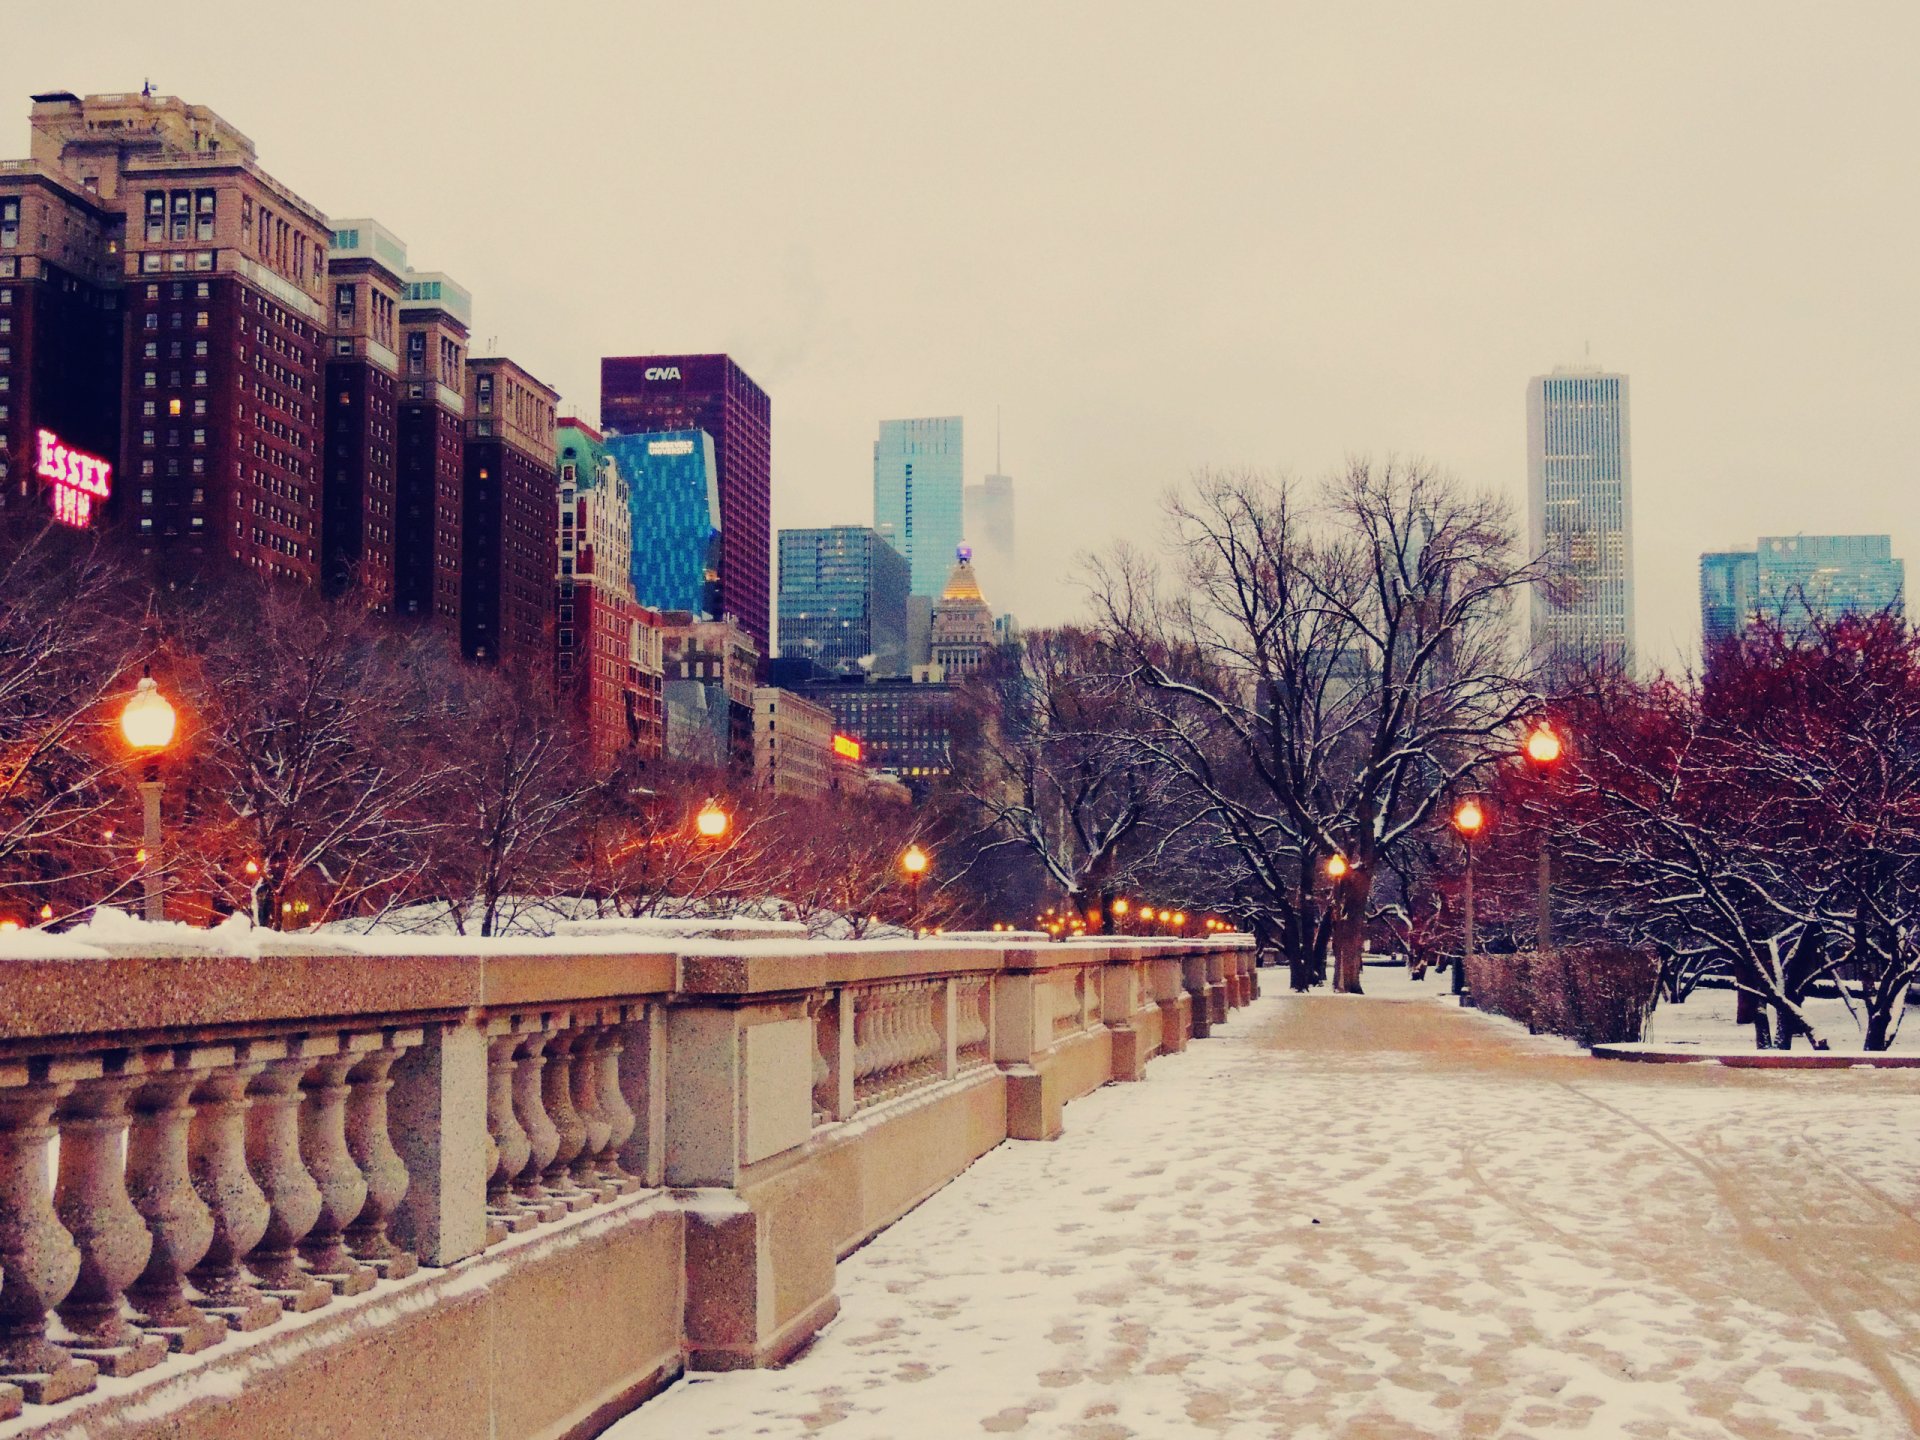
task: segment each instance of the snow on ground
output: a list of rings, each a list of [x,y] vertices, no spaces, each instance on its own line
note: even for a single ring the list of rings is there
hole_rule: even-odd
[[[1144,1084],[1109,1087],[1069,1108],[1061,1141],[1004,1145],[839,1267],[840,1318],[792,1367],[685,1381],[614,1427],[615,1440],[827,1434],[849,1440],[1025,1434],[1098,1440],[1187,1435],[1254,1437],[1890,1437],[1920,1429],[1920,1078],[1909,1071],[1751,1072],[1599,1061],[1439,1000],[1443,986],[1369,970],[1369,997],[1267,997],[1186,1054],[1156,1060]]]

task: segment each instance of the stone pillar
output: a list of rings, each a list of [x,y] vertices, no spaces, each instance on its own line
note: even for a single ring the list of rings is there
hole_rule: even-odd
[[[409,1046],[394,1062],[386,1102],[388,1135],[407,1175],[407,1190],[388,1223],[395,1242],[427,1265],[444,1266],[481,1251],[487,1242],[489,1038],[478,1024],[467,1021],[427,1027],[420,1044]],[[509,1115],[512,1068],[510,1045],[506,1059]]]
[[[378,1274],[349,1255],[343,1232],[367,1204],[368,1184],[347,1145],[345,1114],[350,1089],[346,1077],[370,1049],[380,1046],[378,1035],[347,1036],[341,1053],[320,1058],[308,1071],[302,1083],[304,1098],[297,1118],[301,1159],[322,1200],[311,1229],[299,1240],[298,1251],[305,1268],[340,1295],[356,1295],[372,1289]]]
[[[387,1099],[393,1087],[391,1069],[405,1051],[421,1043],[424,1034],[416,1029],[385,1033],[381,1047],[365,1055],[347,1074],[349,1090],[345,1110],[345,1137],[348,1150],[365,1183],[366,1200],[343,1234],[352,1257],[387,1279],[403,1278],[418,1270],[416,1257],[395,1245],[388,1234],[388,1224],[404,1199],[410,1182],[406,1166],[391,1142]]]
[[[1161,1047],[1164,1052],[1176,1054],[1187,1047],[1192,1025],[1191,999],[1185,988],[1183,963],[1180,959],[1155,956],[1149,963],[1153,999],[1161,1013]]]
[[[130,1121],[128,1107],[132,1094],[145,1080],[143,1056],[134,1055],[123,1070],[78,1082],[59,1107],[60,1151],[53,1201],[56,1214],[79,1249],[81,1262],[75,1281],[57,1311],[73,1337],[68,1346],[77,1357],[93,1361],[104,1375],[123,1378],[151,1368],[167,1355],[166,1341],[143,1333],[130,1322],[125,1288],[145,1270],[154,1242],[125,1188],[122,1156]]]
[[[94,1388],[98,1368],[90,1361],[80,1360],[46,1338],[48,1312],[67,1296],[81,1268],[80,1252],[54,1212],[47,1186],[48,1145],[55,1133],[50,1118],[77,1078],[99,1073],[98,1062],[81,1062],[63,1074],[57,1064],[39,1072],[44,1078],[29,1081],[25,1075],[0,1075],[0,1377],[35,1403],[53,1403]]]
[[[523,1035],[517,1049],[513,1093],[514,1113],[529,1141],[529,1161],[513,1180],[514,1194],[522,1204],[534,1210],[543,1223],[559,1219],[569,1211],[565,1201],[550,1194],[542,1184],[542,1175],[559,1148],[560,1134],[544,1107],[542,1079],[547,1062],[546,1050],[553,1037],[545,1030]]]
[[[1210,997],[1207,975],[1207,963],[1204,956],[1190,955],[1181,958],[1184,974],[1184,985],[1191,1002],[1191,1038],[1206,1038],[1211,1035],[1213,1026],[1213,1006]]]
[[[589,1133],[586,1121],[575,1106],[572,1093],[572,1075],[576,1048],[581,1038],[581,1031],[569,1022],[550,1039],[541,1087],[542,1106],[555,1130],[556,1142],[552,1153],[541,1171],[540,1186],[570,1211],[582,1210],[601,1199],[597,1192],[586,1191],[576,1181],[570,1167],[586,1149]]]
[[[271,1057],[285,1054],[283,1043],[251,1042],[238,1048],[234,1063],[211,1068],[193,1092],[194,1113],[189,1126],[189,1169],[195,1192],[209,1210],[214,1229],[205,1255],[189,1269],[189,1278],[203,1297],[203,1308],[220,1317],[232,1331],[253,1331],[275,1323],[283,1313],[279,1301],[260,1292],[242,1272],[241,1262],[266,1232],[271,1208],[247,1165],[245,1142],[250,1084]]]
[[[153,1075],[134,1096],[126,1162],[126,1186],[132,1203],[143,1218],[153,1241],[148,1263],[126,1292],[136,1324],[162,1339],[173,1351],[192,1354],[218,1343],[227,1333],[226,1321],[201,1309],[186,1297],[186,1273],[204,1258],[215,1235],[213,1214],[193,1186],[189,1163],[193,1092],[213,1066],[232,1063],[233,1047],[181,1047],[175,1054],[175,1067]]]
[[[305,1037],[289,1042],[290,1054],[267,1062],[248,1088],[252,1103],[246,1115],[246,1151],[248,1167],[268,1202],[270,1216],[264,1233],[246,1261],[265,1291],[297,1313],[322,1307],[333,1299],[333,1287],[309,1274],[300,1263],[298,1247],[319,1218],[325,1200],[302,1159],[300,1138],[303,1079],[318,1059],[338,1052],[337,1037]]]
[[[635,1116],[635,1126],[618,1148],[620,1166],[648,1188],[664,1184],[666,1091],[665,1082],[666,1029],[665,1007],[654,1002],[634,1007],[619,1034],[624,1056],[617,1069],[621,1096]]]

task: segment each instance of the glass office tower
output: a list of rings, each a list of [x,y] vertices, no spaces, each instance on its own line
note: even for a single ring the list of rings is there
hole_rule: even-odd
[[[635,596],[640,605],[718,619],[723,600],[720,584],[722,542],[720,489],[713,440],[705,431],[695,429],[606,436],[605,447],[627,479],[632,518],[631,571]]]
[[[953,555],[964,538],[964,450],[962,417],[882,421],[874,452],[874,526],[910,564],[911,594],[937,598],[945,586]]]
[[[873,528],[843,526],[782,530],[779,534],[778,626],[782,658],[806,658],[830,672],[857,665],[880,677],[907,674],[906,633],[909,564]]]

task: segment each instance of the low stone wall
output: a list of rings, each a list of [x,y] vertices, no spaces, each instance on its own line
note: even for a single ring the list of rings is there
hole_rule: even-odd
[[[50,957],[0,960],[0,1440],[17,1435],[190,1439],[275,1435],[512,1439],[594,1435],[684,1369],[777,1364],[833,1316],[835,1262],[1002,1141],[1058,1136],[1065,1103],[1110,1080],[1139,1080],[1152,1056],[1184,1047],[1258,992],[1243,940],[801,946],[788,942],[650,942],[605,934],[506,947],[448,942],[448,953],[422,954],[398,944],[259,936],[262,953],[125,953],[49,940]]]

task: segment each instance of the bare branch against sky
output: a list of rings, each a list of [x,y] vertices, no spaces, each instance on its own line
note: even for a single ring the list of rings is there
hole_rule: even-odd
[[[355,0],[297,12],[212,0],[170,10],[106,0],[91,5],[15,4],[0,15],[0,93],[13,108],[1,154],[24,154],[31,92],[160,89],[211,106],[255,139],[264,165],[330,215],[376,215],[406,240],[417,265],[451,271],[476,294],[476,328],[593,414],[601,354],[727,349],[773,394],[777,526],[869,520],[871,442],[879,417],[965,413],[975,422],[969,479],[987,469],[993,407],[1005,409],[1006,467],[1019,481],[1026,621],[1060,620],[1076,607],[1067,557],[1150,522],[1153,498],[1199,464],[1256,464],[1318,475],[1354,452],[1415,454],[1523,500],[1526,377],[1583,355],[1632,375],[1640,653],[1656,663],[1689,656],[1698,635],[1697,554],[1771,533],[1892,531],[1896,553],[1920,561],[1911,418],[1920,384],[1913,149],[1920,132],[1920,6],[1885,3],[1154,5],[463,4],[405,7]]]

